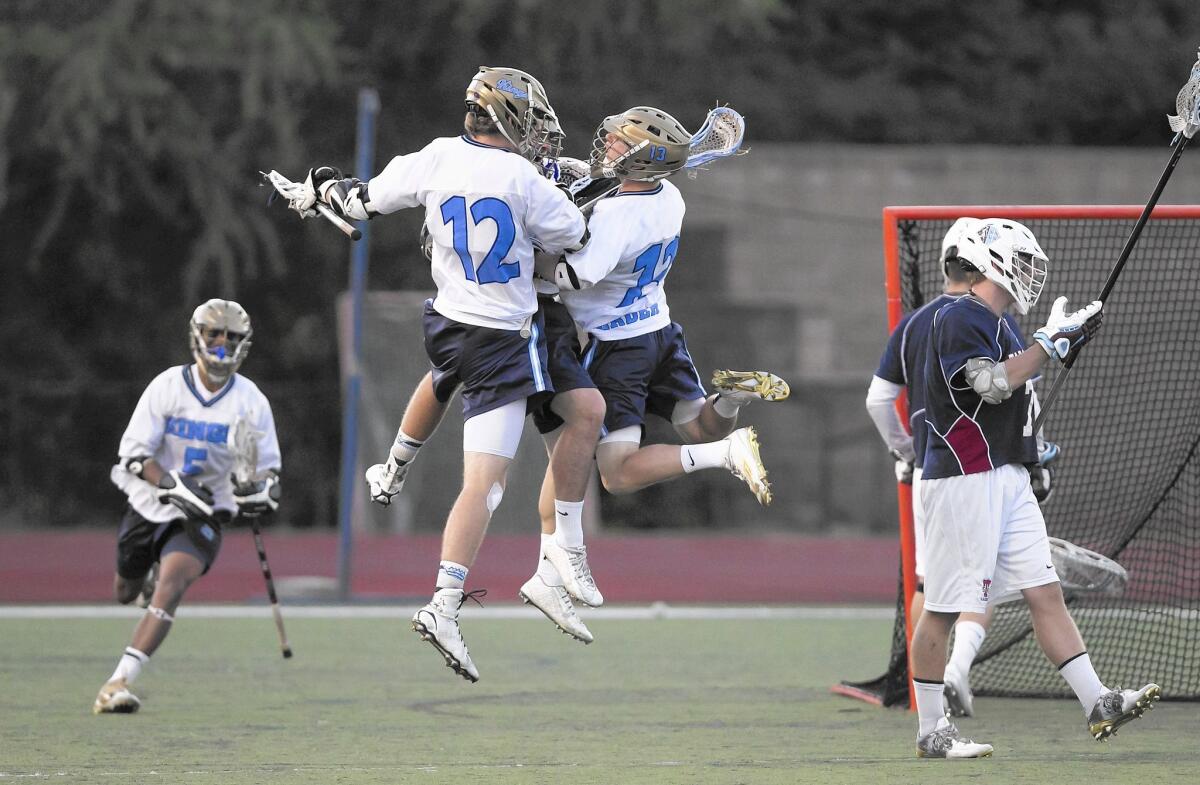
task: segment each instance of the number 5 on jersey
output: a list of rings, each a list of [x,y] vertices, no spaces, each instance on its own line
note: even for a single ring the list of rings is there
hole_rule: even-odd
[[[511,208],[503,201],[494,197],[487,197],[476,200],[470,207],[471,228],[490,218],[496,224],[496,239],[476,269],[469,247],[468,213],[465,196],[452,196],[441,204],[442,223],[451,225],[454,249],[462,265],[466,279],[481,284],[504,283],[520,275],[520,264],[516,261],[503,263],[514,242],[516,231]]]

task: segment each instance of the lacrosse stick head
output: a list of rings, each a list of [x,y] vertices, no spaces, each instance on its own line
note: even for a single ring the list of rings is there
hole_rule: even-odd
[[[741,154],[749,152],[740,150],[745,132],[745,121],[742,115],[730,107],[719,106],[709,111],[704,123],[689,142],[689,154],[686,166],[690,169],[701,167],[715,159]]]
[[[257,470],[258,456],[257,452],[258,434],[246,418],[239,417],[230,431],[228,438],[228,445],[233,457],[233,466],[232,471],[235,483],[239,485],[249,484],[257,480]]]
[[[1176,107],[1177,115],[1168,115],[1168,120],[1171,130],[1189,139],[1200,129],[1200,52],[1198,58],[1192,67],[1188,81],[1180,90],[1176,99]]]
[[[590,160],[593,176],[614,177],[643,182],[654,182],[676,173],[687,164],[690,152],[691,134],[674,118],[662,110],[651,107],[639,106],[605,118],[596,131]]]
[[[189,339],[192,355],[210,380],[218,384],[224,384],[237,370],[248,355],[251,345],[252,330],[249,316],[243,307],[234,301],[215,298],[207,301],[196,308],[189,323]]]
[[[532,161],[557,157],[560,151],[564,135],[555,112],[541,83],[528,73],[514,68],[481,66],[466,90],[465,101],[468,113],[483,116],[495,124],[497,132],[510,142],[520,155]]]
[[[1049,537],[1051,560],[1059,577],[1063,591],[1068,593],[1097,595],[1107,597],[1117,597],[1123,593],[1128,582],[1128,573],[1119,563],[1098,553],[1058,538]]]

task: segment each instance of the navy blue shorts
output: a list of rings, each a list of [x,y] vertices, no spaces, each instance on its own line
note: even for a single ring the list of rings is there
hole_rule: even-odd
[[[577,333],[575,323],[566,307],[549,296],[538,296],[539,310],[543,315],[547,340],[550,377],[556,394],[583,388],[594,389],[596,385],[581,364]],[[551,410],[551,402],[547,401],[532,412],[535,425],[542,434],[550,433],[563,425],[564,420]]]
[[[646,413],[670,420],[676,402],[706,398],[706,392],[688,351],[681,326],[675,322],[657,331],[635,337],[610,341],[598,341],[593,338],[585,350],[582,363],[605,398],[606,411],[602,435],[627,427],[644,424]]]
[[[425,349],[433,367],[433,388],[438,401],[447,402],[461,384],[464,420],[497,408],[516,400],[527,399],[527,412],[541,405],[554,391],[548,370],[547,348],[541,312],[533,318],[530,337],[524,338],[517,330],[503,330],[467,324],[446,318],[433,309],[432,300],[426,300],[424,314]]]
[[[188,552],[205,564],[205,574],[215,561],[220,549],[222,539],[221,522],[228,522],[231,516],[220,510],[211,524],[182,518],[163,523],[149,521],[128,506],[120,522],[117,547],[117,574],[128,580],[138,580],[144,577],[165,552],[176,551]]]

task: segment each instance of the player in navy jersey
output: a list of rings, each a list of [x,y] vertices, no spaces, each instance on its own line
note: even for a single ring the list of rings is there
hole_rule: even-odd
[[[1024,465],[1038,459],[1033,426],[1032,381],[1050,356],[1063,360],[1083,346],[1101,326],[1102,304],[1097,302],[1067,314],[1065,296],[1056,300],[1046,325],[1033,334],[1037,344],[1028,351],[1003,313],[1011,306],[1024,315],[1038,299],[1047,274],[1047,257],[1028,228],[1007,219],[985,219],[961,235],[957,252],[958,261],[972,272],[970,293],[941,308],[933,317],[925,368],[926,420],[929,430],[923,468],[922,497],[926,518],[927,555],[925,608],[914,634],[911,656],[919,719],[917,754],[922,757],[967,758],[990,756],[993,747],[962,738],[944,714],[943,697],[947,642],[953,622],[960,612],[983,613],[998,596],[1020,590],[1029,607],[1038,643],[1080,700],[1092,736],[1104,740],[1122,725],[1141,715],[1162,693],[1155,683],[1136,690],[1106,689],[1093,669],[1082,639],[1066,607],[1051,557],[1045,525]]]
[[[215,298],[196,307],[188,327],[194,363],[170,368],[157,376],[144,391],[122,437],[110,478],[129,497],[118,536],[114,589],[118,603],[129,604],[141,592],[147,612],[137,624],[130,643],[93,704],[94,713],[133,713],[141,703],[129,688],[172,629],[174,614],[188,588],[211,568],[221,547],[221,530],[236,514],[261,515],[276,510],[280,496],[280,453],[269,401],[253,382],[236,372],[249,353],[252,330],[248,314],[239,303]],[[247,421],[258,435],[258,469],[265,479],[236,487],[231,478],[233,455],[230,435],[239,418]]]
[[[448,667],[472,683],[480,678],[458,627],[459,610],[467,598],[464,585],[493,513],[503,496],[508,470],[520,440],[527,408],[554,393],[547,366],[547,347],[533,283],[534,248],[555,253],[582,248],[589,238],[583,215],[569,198],[529,163],[548,154],[561,133],[541,83],[517,69],[482,67],[467,87],[463,136],[436,139],[418,152],[396,157],[371,181],[343,180],[331,166],[312,169],[306,181],[310,195],[293,206],[305,216],[319,199],[345,218],[361,220],[415,206],[425,207],[425,225],[432,241],[432,272],[438,295],[425,308],[425,346],[434,371],[417,392],[444,404],[461,387],[464,419],[464,485],[447,519],[433,600],[413,616],[413,629],[440,652]],[[388,477],[378,477],[381,489],[393,485]],[[432,406],[435,426],[441,412]]]

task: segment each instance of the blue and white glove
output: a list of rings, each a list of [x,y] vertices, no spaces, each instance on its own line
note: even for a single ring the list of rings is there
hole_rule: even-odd
[[[1045,503],[1053,493],[1053,474],[1052,464],[1059,456],[1061,451],[1057,444],[1048,441],[1043,443],[1040,449],[1037,463],[1029,465],[1031,487],[1035,497],[1039,504]]]
[[[213,493],[205,484],[193,477],[181,474],[178,470],[172,470],[160,478],[156,495],[161,504],[172,504],[181,510],[189,519],[201,521],[211,521],[213,514]]]
[[[272,473],[264,479],[242,484],[235,484],[233,492],[235,502],[238,506],[239,514],[244,517],[256,517],[277,511],[281,495],[281,488],[278,476]]]
[[[1103,318],[1103,304],[1099,301],[1094,301],[1083,308],[1071,313],[1064,313],[1068,301],[1066,297],[1059,297],[1054,301],[1047,324],[1034,333],[1034,339],[1038,341],[1050,357],[1056,357],[1063,361],[1072,353],[1078,350],[1091,339],[1101,326]]]

